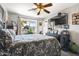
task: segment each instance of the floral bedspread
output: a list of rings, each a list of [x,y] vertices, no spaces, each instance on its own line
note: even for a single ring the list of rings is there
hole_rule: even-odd
[[[43,35],[36,35],[38,34],[34,35],[33,34],[31,35],[22,35],[16,36],[14,41],[12,40],[11,40],[10,36],[5,33],[6,32],[0,31],[1,35],[0,33],[0,55],[15,56],[57,56],[61,55],[60,46],[60,45],[57,39],[56,38]]]
[[[39,35],[34,35],[32,34],[29,40],[26,40],[25,37],[24,39],[22,35],[23,40],[18,40],[18,37],[16,41],[17,42],[14,42],[11,48],[11,50],[10,50],[12,55],[16,56],[20,55],[18,56],[56,56],[61,55],[60,48],[60,44],[59,43],[55,38],[47,36]],[[29,35],[25,36],[26,37]],[[20,35],[19,37],[21,37]],[[34,39],[34,37],[35,37],[35,38]]]

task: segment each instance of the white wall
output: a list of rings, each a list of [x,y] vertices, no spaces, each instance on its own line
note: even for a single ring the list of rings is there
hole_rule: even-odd
[[[70,29],[69,29],[71,33],[71,39],[79,45],[79,25],[73,25],[72,22],[72,14],[75,13],[79,13],[79,4],[76,5],[71,7],[63,10],[61,12],[69,13],[68,14],[68,24],[70,25]]]

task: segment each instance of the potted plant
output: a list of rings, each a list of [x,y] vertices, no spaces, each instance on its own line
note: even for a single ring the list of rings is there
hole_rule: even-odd
[[[27,35],[28,34],[33,34],[32,28],[30,28],[29,27]]]

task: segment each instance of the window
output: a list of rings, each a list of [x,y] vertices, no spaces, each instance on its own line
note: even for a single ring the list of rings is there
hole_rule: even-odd
[[[27,19],[21,18],[21,33],[24,34],[35,34],[36,33],[37,23],[36,25],[36,20]]]

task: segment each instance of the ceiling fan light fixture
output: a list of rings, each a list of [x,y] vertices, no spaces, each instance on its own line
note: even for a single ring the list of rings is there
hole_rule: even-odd
[[[36,9],[38,11],[37,15],[40,15],[41,11],[43,11],[47,13],[49,13],[51,12],[47,10],[44,8],[50,7],[54,4],[50,3],[44,5],[43,3],[42,3],[34,3],[34,4],[36,7],[35,11]],[[33,9],[34,9],[34,8],[33,7]]]

